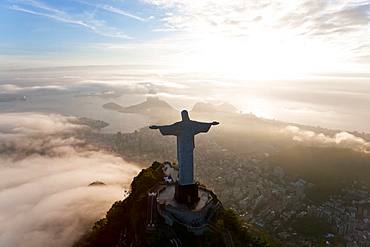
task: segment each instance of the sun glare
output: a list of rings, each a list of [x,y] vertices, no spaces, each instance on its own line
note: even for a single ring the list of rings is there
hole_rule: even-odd
[[[258,117],[268,119],[274,119],[274,115],[273,110],[270,103],[260,98],[254,97],[248,97],[248,99],[246,100],[241,100],[238,105],[240,105],[241,109],[243,109],[243,112],[247,113],[251,113]]]
[[[340,66],[340,62],[344,60],[345,55],[333,46],[319,40],[307,40],[301,37],[295,36],[287,32],[256,32],[246,37],[234,37],[215,35],[204,37],[194,44],[192,51],[186,54],[182,59],[181,66],[193,71],[204,71],[224,77],[239,79],[268,80],[271,79],[295,79],[304,77],[311,74],[322,73],[330,70],[330,68]]]

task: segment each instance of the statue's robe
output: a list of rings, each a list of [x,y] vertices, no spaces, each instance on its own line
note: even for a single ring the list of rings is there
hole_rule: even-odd
[[[179,165],[179,185],[187,185],[194,184],[194,164],[193,153],[195,146],[194,141],[194,137],[196,134],[208,132],[212,124],[213,123],[206,123],[189,120],[182,120],[171,125],[159,126],[159,129],[162,135],[173,135],[177,137],[177,157]]]

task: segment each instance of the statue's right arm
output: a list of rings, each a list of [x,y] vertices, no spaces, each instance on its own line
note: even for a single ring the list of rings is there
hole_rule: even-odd
[[[177,125],[175,124],[171,124],[173,125],[165,125],[161,126],[153,125],[148,128],[152,129],[159,129],[162,135],[176,135],[177,133]]]
[[[160,129],[165,128],[169,126],[172,126],[170,125],[160,125],[162,126],[158,125],[152,125],[148,127],[151,129]]]

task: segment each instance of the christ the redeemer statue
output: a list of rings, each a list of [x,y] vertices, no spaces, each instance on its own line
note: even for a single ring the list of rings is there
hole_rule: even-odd
[[[194,180],[194,169],[193,152],[195,147],[194,140],[194,136],[200,133],[207,133],[212,125],[217,125],[220,123],[216,122],[207,123],[190,120],[188,113],[185,109],[181,112],[182,120],[171,125],[158,126],[154,125],[149,127],[152,129],[159,129],[162,135],[173,135],[177,137],[177,158],[179,166],[179,176],[178,185],[176,188],[176,192],[175,197],[177,201],[191,203],[195,201],[198,194],[198,190]]]

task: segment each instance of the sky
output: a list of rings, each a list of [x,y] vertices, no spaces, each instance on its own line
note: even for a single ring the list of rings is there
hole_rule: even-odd
[[[134,83],[152,83],[160,96],[175,99],[180,98],[230,101],[243,111],[251,111],[259,116],[327,126],[338,128],[368,130],[367,123],[370,119],[367,106],[370,102],[370,2],[362,0],[301,0],[293,1],[277,0],[273,1],[231,0],[206,1],[186,0],[141,0],[137,1],[119,0],[90,1],[84,0],[3,0],[0,4],[0,84],[7,90],[21,87],[65,87],[66,83],[73,85],[102,84],[108,87],[126,86],[128,81]],[[50,76],[50,71],[44,70],[32,79],[15,70],[31,68],[48,68],[61,66],[85,68],[82,75],[63,70],[69,79]],[[102,70],[99,76],[91,76],[93,69],[95,74]]]
[[[332,73],[336,74],[348,72],[361,74],[369,71],[370,55],[369,23],[370,13],[369,1],[360,0],[344,1],[308,1],[304,0],[292,1],[235,1],[143,0],[139,1],[113,0],[96,1],[78,0],[55,1],[51,0],[3,0],[0,6],[1,15],[0,20],[2,64],[32,67],[51,65],[144,64],[175,65],[183,69],[213,72],[240,78],[290,78],[310,74]]]

